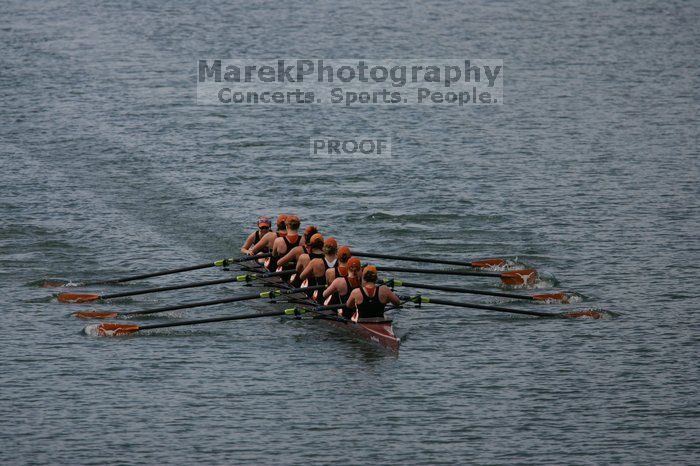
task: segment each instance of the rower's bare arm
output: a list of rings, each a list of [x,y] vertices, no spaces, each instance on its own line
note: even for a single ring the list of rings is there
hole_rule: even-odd
[[[272,248],[272,255],[274,256],[278,256],[280,255],[280,251],[283,250],[284,246],[284,240],[280,237],[274,240]],[[287,251],[282,251],[285,252]]]
[[[266,247],[269,247],[270,239],[270,235],[274,235],[274,233],[270,232],[269,232],[263,236],[253,247],[250,251],[250,255],[254,255],[260,252],[260,251]]]
[[[325,275],[326,283],[330,283],[334,281],[336,277],[335,276],[335,270],[332,268],[330,268],[325,271]]]
[[[248,254],[249,250],[253,244],[254,239],[255,235],[255,231],[248,236],[243,245],[240,249],[243,254]]]
[[[299,257],[297,261],[297,265],[296,267],[297,273],[301,273],[309,263],[310,259],[309,255],[305,253],[302,253]]]
[[[337,282],[334,280],[323,292],[323,297],[326,298],[334,293],[338,291]]]
[[[306,265],[306,266],[302,272],[301,271],[300,278],[301,280],[305,280],[307,278],[312,274],[313,268],[313,260]]]
[[[387,286],[386,288],[388,300],[390,302],[396,306],[400,306],[401,305],[401,301],[397,295],[390,289]]]
[[[288,262],[292,261],[296,259],[296,252],[297,248],[295,247],[281,258],[278,261],[278,265],[282,266]]]
[[[361,299],[362,299],[360,291],[356,289],[352,291],[347,301],[346,306],[347,308],[352,309],[356,307],[357,305],[361,303]],[[359,297],[359,302],[358,300]]]

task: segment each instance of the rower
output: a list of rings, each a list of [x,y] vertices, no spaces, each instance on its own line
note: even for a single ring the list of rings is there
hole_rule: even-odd
[[[306,252],[301,254],[298,259],[296,265],[296,270],[299,275],[303,272],[311,261],[316,258],[320,258],[324,257],[323,249],[324,243],[324,239],[320,232],[312,235],[310,240],[306,248]]]
[[[347,262],[347,276],[341,276],[332,281],[330,285],[323,291],[323,297],[325,298],[324,305],[345,304],[353,290],[359,287],[361,282],[361,264],[358,258],[352,257]],[[350,319],[355,310],[345,307],[338,310],[338,315]]]
[[[285,264],[290,263],[296,264],[301,256],[311,250],[309,246],[311,242],[311,237],[318,232],[317,227],[312,225],[307,227],[303,235],[301,244],[293,248],[278,260],[278,266],[285,266]]]
[[[258,243],[270,230],[271,224],[270,218],[263,215],[258,218],[257,223],[257,229],[249,235],[240,249],[243,254],[249,254],[252,247]],[[268,252],[267,248],[264,248],[259,251],[262,253]]]
[[[268,231],[252,248],[248,249],[248,255],[254,255],[263,252],[270,252],[273,248],[275,240],[280,237],[287,234],[285,222],[287,215],[283,214],[280,214],[276,222],[277,232]]]
[[[271,271],[276,271],[279,259],[292,249],[301,244],[302,237],[297,233],[300,226],[300,219],[295,215],[291,215],[284,219],[286,230],[285,234],[280,236],[274,240],[273,246],[271,252],[271,256],[266,266]]]
[[[381,320],[385,319],[384,312],[387,304],[390,302],[396,306],[400,306],[401,302],[397,295],[386,285],[381,285],[377,286],[377,270],[375,266],[367,266],[363,269],[362,276],[362,285],[350,293],[346,306],[351,309],[356,309],[351,319],[355,322],[368,319],[375,320]]]
[[[326,283],[332,283],[337,277],[341,277],[346,276],[348,272],[347,265],[348,260],[352,257],[350,249],[346,246],[343,246],[338,249],[337,256],[338,262],[336,267],[326,269]]]
[[[307,286],[317,286],[326,284],[326,271],[330,268],[335,268],[337,273],[338,262],[337,257],[337,241],[333,238],[329,238],[324,241],[322,249],[323,256],[311,258],[311,259],[299,276],[302,281],[307,280]],[[309,256],[313,255],[313,248]]]

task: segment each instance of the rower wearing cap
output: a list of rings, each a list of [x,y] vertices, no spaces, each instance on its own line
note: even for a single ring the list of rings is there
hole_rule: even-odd
[[[266,265],[269,271],[273,271],[277,270],[278,262],[279,259],[292,249],[302,244],[302,237],[297,233],[300,226],[300,219],[295,215],[288,215],[284,221],[286,228],[286,234],[282,235],[275,239],[272,249],[272,255]]]
[[[249,235],[240,249],[243,254],[249,254],[252,247],[260,241],[270,230],[271,225],[271,221],[269,217],[263,215],[258,218],[257,223],[257,229]],[[264,248],[259,251],[262,253],[268,252],[268,248]]]
[[[300,280],[307,280],[308,286],[326,285],[326,271],[330,268],[335,268],[337,273],[338,262],[337,257],[337,253],[338,247],[335,238],[328,238],[324,241],[322,251],[324,256],[312,258],[308,264],[300,274]]]
[[[312,225],[307,227],[303,235],[302,244],[293,248],[278,261],[278,266],[285,266],[285,264],[290,263],[297,264],[300,256],[306,253],[310,250],[311,239],[314,234],[319,233],[317,227]]]
[[[252,248],[248,249],[247,255],[254,255],[263,252],[268,252],[272,250],[276,239],[287,234],[285,221],[286,221],[287,214],[280,214],[277,219],[276,224],[277,230],[276,232],[268,231]]]
[[[338,248],[337,255],[337,259],[338,261],[336,267],[326,269],[326,283],[331,283],[338,277],[342,277],[347,275],[348,271],[347,264],[348,260],[352,257],[350,249],[346,246],[341,246],[343,247]]]
[[[401,302],[397,295],[386,285],[377,285],[377,270],[375,266],[366,266],[362,272],[362,285],[350,293],[346,306],[351,309],[356,309],[351,320],[356,321],[363,319],[383,319],[386,305],[390,302],[396,306],[400,306]]]
[[[344,304],[346,303],[352,291],[360,286],[361,280],[361,264],[358,258],[352,257],[347,262],[347,276],[341,276],[332,281],[330,285],[323,291],[324,305]],[[351,308],[345,307],[338,310],[338,314],[349,319],[355,311]]]
[[[324,257],[323,249],[324,243],[324,239],[320,232],[312,235],[310,240],[306,248],[306,252],[301,254],[298,259],[296,265],[296,270],[299,275],[303,272],[311,261],[316,258],[320,258]]]

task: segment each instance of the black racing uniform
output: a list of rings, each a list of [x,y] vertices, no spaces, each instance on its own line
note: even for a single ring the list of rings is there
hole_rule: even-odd
[[[287,248],[287,252],[291,251],[294,247],[298,246],[301,240],[301,236],[297,235],[295,241],[290,241],[286,235],[282,236]],[[267,269],[272,272],[275,272],[277,268],[277,263],[281,256],[271,256],[268,261],[266,265]],[[279,231],[277,236],[280,236]]]
[[[381,303],[379,296],[380,295],[379,291],[380,287],[377,286],[373,297],[370,297],[363,286],[359,288],[363,297],[362,303],[357,305],[358,315],[359,319],[368,318],[384,317],[384,312],[386,307],[386,303]]]

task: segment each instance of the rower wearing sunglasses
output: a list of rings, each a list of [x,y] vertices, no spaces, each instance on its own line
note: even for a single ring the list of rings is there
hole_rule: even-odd
[[[252,254],[252,247],[260,241],[270,230],[271,225],[271,221],[269,217],[263,215],[258,218],[257,223],[257,229],[249,235],[240,249],[243,254]],[[265,253],[268,252],[267,248],[259,252]]]

